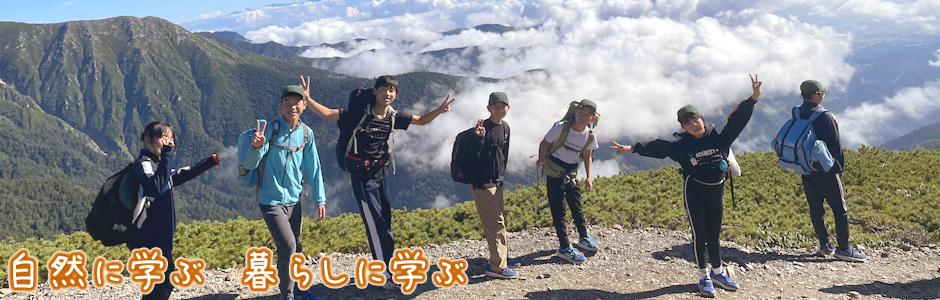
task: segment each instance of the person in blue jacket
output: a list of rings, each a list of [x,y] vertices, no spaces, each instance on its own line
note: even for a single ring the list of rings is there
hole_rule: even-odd
[[[150,293],[143,296],[143,299],[168,299],[173,289],[169,277],[175,269],[174,259],[172,255],[174,237],[177,224],[173,188],[190,180],[220,162],[215,154],[192,167],[175,168],[175,150],[177,139],[172,126],[162,121],[153,121],[146,126],[141,136],[144,146],[134,164],[133,175],[138,187],[136,209],[134,220],[139,229],[139,235],[126,243],[129,249],[146,248],[160,248],[163,257],[167,259],[167,268],[165,272],[165,281],[156,285]]]
[[[755,75],[751,80],[753,94],[737,106],[729,116],[723,128],[717,129],[712,125],[706,125],[704,118],[693,105],[686,105],[677,112],[677,117],[684,131],[675,139],[670,141],[659,139],[654,141],[638,143],[632,146],[614,143],[610,148],[616,150],[618,154],[636,153],[642,156],[672,159],[680,164],[684,184],[683,193],[685,205],[692,229],[694,253],[701,277],[698,287],[702,296],[715,297],[714,284],[726,290],[737,290],[740,286],[732,280],[723,269],[720,253],[719,237],[723,215],[723,200],[724,184],[728,171],[728,158],[731,145],[743,130],[750,118],[760,95],[762,82]],[[707,261],[711,263],[712,271],[707,270]]]
[[[318,220],[325,218],[325,192],[319,159],[312,130],[300,121],[300,117],[306,107],[305,92],[299,85],[289,85],[283,89],[279,105],[282,116],[270,124],[257,122],[256,132],[252,139],[253,151],[249,151],[244,158],[244,167],[248,169],[262,168],[259,174],[261,178],[257,193],[257,200],[265,222],[272,236],[276,248],[280,295],[282,299],[294,299],[294,294],[303,294],[303,300],[319,299],[309,291],[303,292],[291,278],[289,273],[290,259],[294,253],[301,253],[303,249],[301,241],[302,205],[300,198],[303,187],[302,182],[307,181],[312,189],[312,198],[317,204]],[[277,134],[272,136],[276,127]]]

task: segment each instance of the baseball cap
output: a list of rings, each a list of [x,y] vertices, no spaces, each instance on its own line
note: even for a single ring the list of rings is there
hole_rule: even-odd
[[[677,120],[682,123],[682,118],[686,115],[690,113],[699,113],[699,112],[695,107],[690,104],[681,108],[677,113]]]
[[[820,82],[815,80],[805,80],[800,86],[800,90],[802,94],[813,94],[818,92],[827,93],[830,91],[824,88]]]
[[[282,99],[289,94],[294,93],[298,94],[300,96],[306,100],[305,92],[304,92],[303,88],[297,85],[287,85],[289,86],[285,86],[282,92],[281,97]]]
[[[488,105],[490,106],[495,104],[497,102],[502,102],[506,104],[507,105],[509,105],[509,102],[507,94],[503,92],[494,92],[490,94],[489,99]]]
[[[587,99],[582,99],[580,103],[580,106],[589,106],[593,108],[594,108],[595,112],[597,111],[597,107],[596,103],[591,100]]]

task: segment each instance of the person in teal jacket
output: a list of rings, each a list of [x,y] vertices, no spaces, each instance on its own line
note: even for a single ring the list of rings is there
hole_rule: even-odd
[[[307,181],[312,188],[312,198],[318,205],[318,220],[325,218],[325,192],[320,164],[312,130],[300,121],[300,116],[306,107],[305,95],[301,86],[291,85],[283,89],[280,104],[282,117],[268,124],[257,121],[256,133],[252,138],[253,151],[249,151],[245,156],[243,164],[248,169],[260,168],[261,183],[257,190],[257,199],[265,222],[276,245],[279,286],[282,299],[294,299],[294,294],[305,294],[301,299],[319,299],[311,293],[302,291],[289,276],[290,259],[293,254],[302,252],[301,233],[302,207],[300,197],[303,189],[302,182]]]

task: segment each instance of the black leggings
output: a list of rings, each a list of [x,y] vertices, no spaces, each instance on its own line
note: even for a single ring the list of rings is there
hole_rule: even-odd
[[[706,185],[689,176],[684,176],[684,197],[685,205],[692,229],[693,241],[693,248],[698,268],[702,269],[706,268],[706,257],[705,253],[707,248],[709,260],[713,268],[721,267],[721,262],[719,239],[723,215],[723,193],[724,183],[713,185]]]

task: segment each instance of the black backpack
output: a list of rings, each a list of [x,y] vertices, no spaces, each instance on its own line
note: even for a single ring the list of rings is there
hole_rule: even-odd
[[[350,172],[347,168],[345,163],[346,157],[351,152],[356,152],[358,145],[353,133],[360,130],[368,117],[371,113],[371,107],[375,100],[375,96],[372,87],[364,87],[352,91],[347,104],[347,108],[351,116],[355,116],[359,117],[359,121],[355,125],[348,120],[345,124],[342,120],[336,122],[340,129],[340,133],[335,148],[335,153],[338,166],[345,172]],[[395,124],[396,111],[390,107],[388,117],[391,118],[391,129],[394,130]],[[394,170],[394,156],[391,155],[391,148],[389,148],[390,160]],[[358,116],[361,112],[361,117]]]
[[[133,180],[133,169],[134,165],[141,162],[142,158],[125,167],[107,179],[102,186],[88,215],[85,220],[86,230],[94,240],[98,240],[105,246],[112,246],[125,243],[138,236],[139,229],[132,220],[134,211],[123,204],[121,198],[121,186],[125,178]],[[137,203],[136,198],[128,203]]]
[[[472,137],[474,135],[476,135],[475,130],[475,126],[460,133],[456,136],[452,152],[451,169],[451,173],[453,181],[463,184],[469,184],[469,176],[470,168],[473,162],[463,159],[459,159],[462,151],[465,151],[467,143]]]

